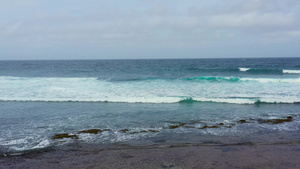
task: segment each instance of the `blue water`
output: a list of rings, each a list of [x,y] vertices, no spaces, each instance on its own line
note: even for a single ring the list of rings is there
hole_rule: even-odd
[[[192,143],[200,144],[209,143],[228,144],[249,142],[260,143],[271,143],[300,141],[300,58],[270,58],[266,59],[198,59],[154,60],[85,60],[63,61],[0,61],[0,154],[10,154],[51,147],[62,147],[73,143],[94,145],[118,145],[122,144],[139,145],[154,145],[159,144],[166,145]],[[77,135],[72,138],[52,139],[56,134],[62,134]],[[79,132],[91,129],[99,129],[104,130],[96,134]]]

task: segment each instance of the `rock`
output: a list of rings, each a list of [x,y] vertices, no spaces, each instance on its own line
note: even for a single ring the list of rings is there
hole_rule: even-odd
[[[220,127],[215,125],[211,126],[208,126],[206,125],[200,128],[197,129],[201,129],[212,128],[218,128]]]
[[[129,131],[128,129],[124,129],[119,131],[125,133]]]
[[[78,136],[76,135],[70,135],[66,133],[62,133],[64,134],[57,134],[53,137],[52,138],[53,140],[58,139],[69,138],[73,138],[78,139]]]
[[[267,120],[259,119],[258,122],[263,123],[278,124],[286,122],[290,122],[294,119],[293,118],[292,116],[289,116],[285,119],[269,119]]]
[[[134,134],[141,133],[136,131],[134,132],[130,132],[130,134]]]
[[[161,132],[158,130],[147,130],[150,132]]]
[[[90,130],[85,130],[78,132],[78,134],[85,133],[93,134],[97,134],[102,132],[105,130],[97,129],[88,129]]]
[[[169,129],[175,129],[183,126],[187,123],[181,123],[177,125],[170,126]]]
[[[242,124],[243,123],[249,123],[247,121],[242,119],[243,120],[240,120],[237,122]]]

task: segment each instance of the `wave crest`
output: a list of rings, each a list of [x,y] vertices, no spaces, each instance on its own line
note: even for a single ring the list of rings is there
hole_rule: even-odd
[[[247,71],[251,68],[239,68],[239,71],[245,72],[243,71]]]
[[[300,74],[300,70],[283,70],[283,73],[296,74]]]
[[[4,101],[3,102],[7,101],[40,102],[90,102],[123,103],[135,103],[156,104],[163,104],[178,103],[182,104],[201,103],[218,103],[239,104],[253,104],[257,105],[264,104],[300,104],[300,100],[290,99],[285,100],[281,99],[268,99],[260,98],[262,99],[256,98],[245,98],[241,97],[233,98],[208,98],[186,97],[167,97],[147,98],[149,99],[144,98],[140,98],[136,97],[138,98],[118,98],[120,99],[113,98],[105,100],[97,99],[79,99],[81,100],[75,99],[29,99],[31,98],[25,99],[27,98],[21,99],[1,99],[0,97],[0,101]]]
[[[204,76],[200,77],[191,77],[183,79],[184,80],[192,80],[205,81],[209,81],[213,82],[216,81],[220,82],[222,81],[231,82],[235,82],[240,81],[240,78],[238,77],[225,77],[209,76]]]

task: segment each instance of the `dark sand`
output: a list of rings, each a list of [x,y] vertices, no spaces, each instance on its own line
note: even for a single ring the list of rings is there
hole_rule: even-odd
[[[296,169],[300,168],[300,143],[291,143],[289,144],[255,145],[228,145],[224,146],[220,145],[203,145],[193,146],[189,145],[177,147],[155,147],[133,148],[125,149],[93,151],[73,150],[55,150],[39,153],[31,153],[19,156],[0,157],[0,168],[84,168],[101,168],[106,169],[110,168],[114,169],[121,168],[138,168],[142,169],[149,168],[170,168],[174,169],[185,168],[227,168],[244,168],[248,169],[253,168],[261,168],[278,169],[276,168]]]

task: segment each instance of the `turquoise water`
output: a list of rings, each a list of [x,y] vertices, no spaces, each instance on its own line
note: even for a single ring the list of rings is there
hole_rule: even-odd
[[[277,143],[299,141],[300,117],[300,58],[272,58],[268,59],[193,59],[171,60],[117,60],[49,61],[0,61],[0,154],[13,154],[52,147],[65,147],[71,144],[102,146],[123,144],[135,146],[140,145],[167,145],[193,143],[198,144],[214,143],[219,144],[231,144],[251,142],[258,143]],[[74,136],[69,138],[52,139],[55,135],[64,133]],[[97,134],[81,132],[90,129],[99,129]]]

